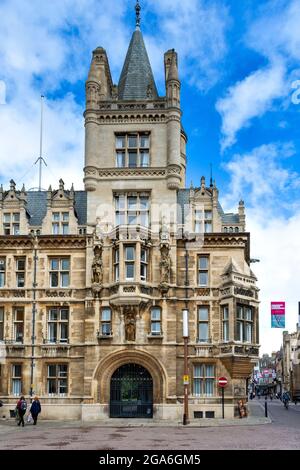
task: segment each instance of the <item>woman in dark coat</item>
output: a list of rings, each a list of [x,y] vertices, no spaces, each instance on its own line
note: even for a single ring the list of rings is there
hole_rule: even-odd
[[[38,414],[41,412],[41,407],[40,402],[37,396],[35,396],[33,401],[32,402],[30,410],[30,412],[32,416],[34,422],[33,423],[35,426],[37,423]]]

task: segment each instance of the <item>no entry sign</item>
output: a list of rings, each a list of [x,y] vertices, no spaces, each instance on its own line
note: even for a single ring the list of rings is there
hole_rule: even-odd
[[[224,388],[227,386],[228,382],[227,378],[225,377],[221,377],[218,379],[218,383],[219,387]]]

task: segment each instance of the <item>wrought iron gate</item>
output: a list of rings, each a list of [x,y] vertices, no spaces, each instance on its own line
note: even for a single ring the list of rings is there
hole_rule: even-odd
[[[114,373],[111,379],[110,400],[110,418],[153,418],[153,381],[149,372],[141,366],[136,364],[126,364],[117,369]]]

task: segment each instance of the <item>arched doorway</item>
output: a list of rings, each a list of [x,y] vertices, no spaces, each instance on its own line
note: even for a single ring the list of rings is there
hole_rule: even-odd
[[[153,381],[149,372],[143,367],[134,363],[133,363],[123,365],[117,369],[111,377],[110,398],[110,418],[153,418]]]

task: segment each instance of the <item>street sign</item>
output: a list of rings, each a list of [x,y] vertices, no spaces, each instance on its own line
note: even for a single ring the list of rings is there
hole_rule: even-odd
[[[221,377],[218,379],[218,383],[219,387],[223,388],[227,386],[228,382],[227,378],[225,377]]]
[[[189,385],[189,375],[184,375],[183,377],[183,381],[184,385]]]

